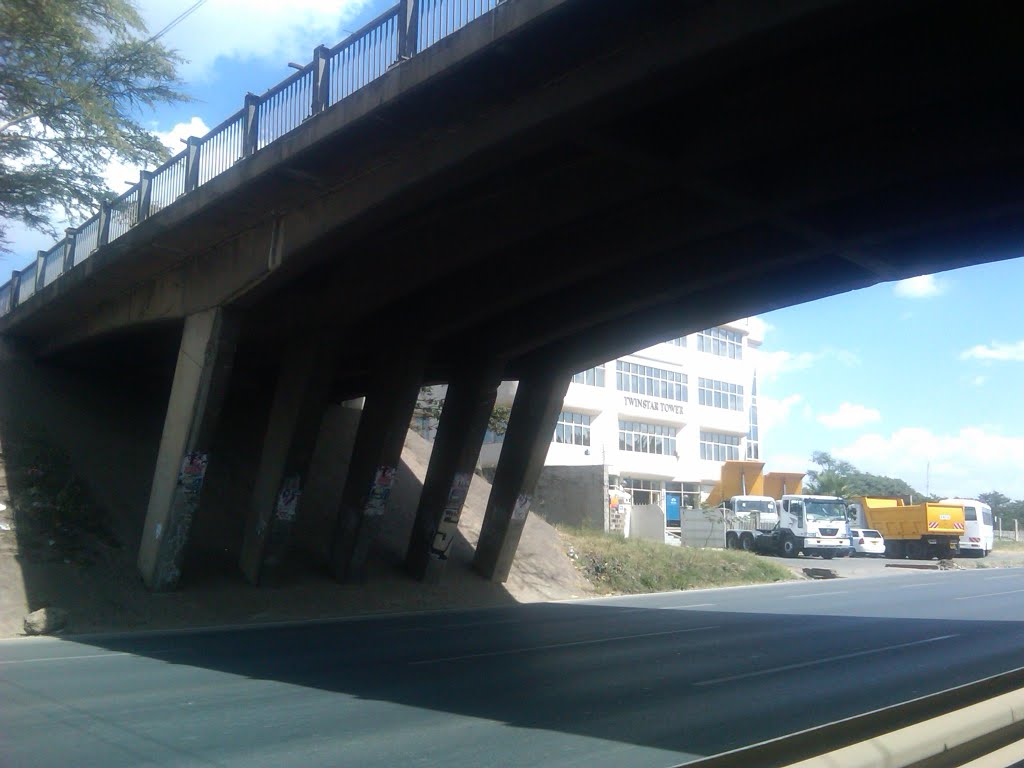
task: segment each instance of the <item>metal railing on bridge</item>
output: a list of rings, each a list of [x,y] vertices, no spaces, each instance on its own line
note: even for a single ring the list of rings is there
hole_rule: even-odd
[[[201,137],[189,137],[185,149],[152,171],[141,171],[139,182],[107,204],[79,227],[67,229],[66,237],[47,251],[39,251],[35,260],[0,287],[0,317],[90,257],[98,249],[116,240],[142,221],[220,175],[244,158],[249,157],[385,74],[392,66],[441,40],[508,0],[402,0],[397,4],[333,47],[318,46],[311,62],[262,95],[246,94],[243,108]]]

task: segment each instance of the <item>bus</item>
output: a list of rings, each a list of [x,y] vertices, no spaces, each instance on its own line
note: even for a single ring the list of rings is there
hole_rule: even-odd
[[[985,557],[992,551],[994,544],[994,527],[993,514],[990,506],[977,500],[971,499],[942,499],[943,504],[963,505],[965,518],[964,531],[959,543],[959,552],[961,556]]]

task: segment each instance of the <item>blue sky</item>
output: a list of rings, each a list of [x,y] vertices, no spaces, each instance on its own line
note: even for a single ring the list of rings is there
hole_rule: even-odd
[[[770,469],[805,470],[812,450],[828,450],[866,470],[904,478],[917,487],[941,494],[973,495],[993,488],[1024,499],[1024,384],[1024,316],[1019,291],[1024,282],[1024,258],[864,290],[763,315],[766,328],[760,384],[764,450]],[[241,107],[246,91],[261,93],[289,75],[288,61],[307,63],[318,43],[334,44],[393,4],[389,0],[208,0],[163,39],[190,61],[180,70],[194,102],[162,108],[144,118],[176,153],[186,135],[201,135]],[[14,227],[10,232],[14,254],[3,267],[18,268],[51,244],[49,238]],[[193,0],[140,0],[140,8],[153,33],[191,6]],[[114,165],[106,173],[112,188],[119,193],[138,177],[138,169]]]
[[[920,490],[945,495],[974,495],[994,488],[1016,498],[1024,497],[1024,413],[1020,403],[1024,388],[1024,312],[1019,293],[1024,281],[1024,259],[1019,258],[861,290],[762,315],[766,328],[761,378],[762,409],[767,419],[764,449],[771,469],[805,469],[812,450],[827,450],[868,471],[904,478]]]

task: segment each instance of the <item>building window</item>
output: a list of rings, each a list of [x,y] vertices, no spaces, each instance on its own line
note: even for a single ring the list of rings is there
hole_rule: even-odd
[[[631,495],[631,503],[635,505],[660,504],[662,497],[662,481],[630,478],[624,477],[622,480],[623,489]]]
[[[751,402],[749,416],[749,425],[746,448],[746,457],[750,460],[758,460],[760,452],[759,449],[759,434],[757,404],[757,380],[755,371],[752,384],[751,395]]]
[[[742,358],[742,333],[722,328],[713,328],[702,331],[698,334],[698,350],[716,355],[738,360]]]
[[[619,420],[619,450],[671,456],[676,456],[676,428],[664,425],[641,422]]]
[[[504,432],[498,433],[488,427],[485,433],[483,444],[496,444],[503,443],[505,437]]]
[[[668,340],[666,343],[683,348],[687,347],[687,337],[683,336],[684,337],[680,337]]]
[[[683,483],[683,507],[687,509],[699,509],[701,502],[701,490],[700,483]]]
[[[700,431],[700,455],[702,460],[722,461],[731,460],[740,460],[740,436],[720,433]]]
[[[621,361],[616,361],[616,386],[619,391],[648,395],[678,401],[687,401],[687,374]]]
[[[699,404],[707,406],[737,411],[742,411],[744,407],[743,400],[744,390],[743,386],[709,379],[699,378]]]
[[[603,364],[575,374],[572,378],[572,382],[587,385],[601,387],[605,387],[605,370]]]
[[[591,416],[587,414],[563,411],[559,415],[553,438],[554,443],[584,446],[590,446],[590,432]]]

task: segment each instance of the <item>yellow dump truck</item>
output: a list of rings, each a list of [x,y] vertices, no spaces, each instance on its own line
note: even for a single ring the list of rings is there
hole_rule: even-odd
[[[960,536],[964,533],[965,520],[963,507],[955,504],[927,503],[908,505],[900,498],[859,497],[849,500],[848,511],[851,517],[855,516],[857,527],[878,530],[885,540],[886,556],[890,558],[930,559],[934,557],[941,559],[951,559],[958,552]]]

